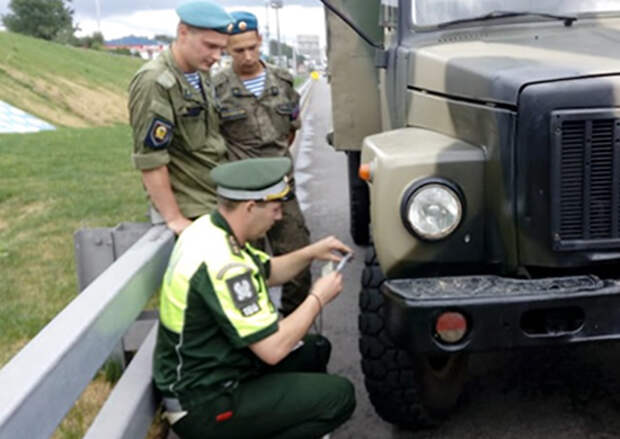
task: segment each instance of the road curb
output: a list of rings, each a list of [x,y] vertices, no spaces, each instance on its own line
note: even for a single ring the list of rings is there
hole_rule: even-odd
[[[314,82],[311,77],[308,77],[302,85],[298,87],[297,91],[301,95],[300,104],[300,114],[303,110],[307,102],[313,82]]]

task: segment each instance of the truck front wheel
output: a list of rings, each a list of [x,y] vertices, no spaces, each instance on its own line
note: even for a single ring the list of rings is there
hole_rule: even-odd
[[[375,249],[371,247],[368,252],[362,278],[362,289],[360,297],[360,315],[359,319],[360,347],[365,384],[370,400],[379,416],[387,422],[411,428],[419,428],[437,425],[445,415],[453,409],[461,395],[467,371],[467,356],[463,354],[431,356],[419,354],[413,355],[406,351],[395,346],[385,328],[384,311],[384,298],[379,289],[384,277],[376,260]]]

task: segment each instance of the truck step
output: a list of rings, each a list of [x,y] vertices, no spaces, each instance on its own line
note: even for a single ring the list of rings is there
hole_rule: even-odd
[[[589,275],[536,279],[518,279],[489,275],[479,276],[468,276],[402,279],[387,280],[385,286],[390,292],[399,296],[406,300],[430,300],[456,298],[479,298],[521,296],[531,296],[568,295],[578,293],[596,292],[609,286],[609,281],[604,281],[593,275]]]

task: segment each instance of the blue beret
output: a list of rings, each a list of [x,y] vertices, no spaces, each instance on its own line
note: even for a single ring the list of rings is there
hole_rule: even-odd
[[[255,15],[249,12],[243,11],[235,11],[230,14],[234,21],[233,29],[230,33],[234,35],[248,31],[258,31],[258,23],[257,19]]]
[[[189,25],[200,28],[210,29],[225,33],[229,33],[234,20],[228,12],[216,3],[208,0],[187,0],[177,7],[176,11],[181,21]]]

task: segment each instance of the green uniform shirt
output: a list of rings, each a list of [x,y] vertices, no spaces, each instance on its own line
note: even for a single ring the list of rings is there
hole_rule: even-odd
[[[167,165],[173,193],[183,215],[189,218],[194,218],[212,211],[216,205],[215,186],[208,172],[225,158],[226,150],[225,142],[220,133],[219,126],[219,118],[216,110],[214,93],[207,74],[200,73],[201,81],[204,94],[192,87],[176,64],[170,50],[166,50],[158,58],[147,63],[134,75],[129,88],[129,110],[134,142],[133,161],[135,167],[141,170],[148,170]]]
[[[293,87],[293,77],[285,70],[264,64],[266,73],[265,86],[262,95],[257,97],[245,87],[243,83],[230,67],[215,75],[214,83],[220,107],[220,127],[229,149],[229,159],[234,160],[257,157],[271,157],[290,156],[288,140],[290,132],[300,128],[299,107],[300,96]]]
[[[276,332],[278,328],[278,314],[269,297],[266,282],[270,271],[269,256],[248,244],[240,249],[225,219],[217,211],[197,220],[181,234],[175,246],[162,284],[160,310],[160,324],[154,358],[154,382],[166,397],[178,397],[184,409],[216,397],[236,382],[259,373],[264,364],[247,346]]]

